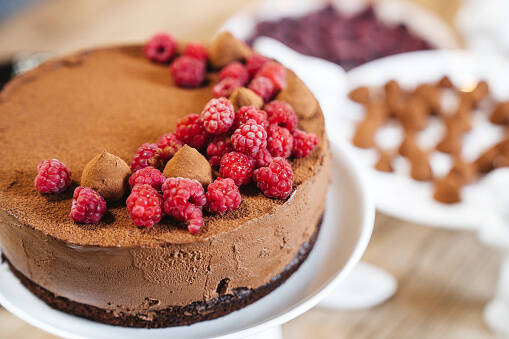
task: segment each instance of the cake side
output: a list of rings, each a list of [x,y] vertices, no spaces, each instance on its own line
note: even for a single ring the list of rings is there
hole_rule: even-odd
[[[104,309],[70,300],[64,297],[58,296],[30,280],[20,272],[5,258],[11,270],[26,288],[50,306],[59,310],[95,321],[117,326],[144,328],[155,328],[188,325],[202,321],[215,319],[240,309],[258,300],[274,290],[287,280],[300,266],[306,259],[313,248],[319,234],[321,219],[312,237],[300,247],[298,253],[284,269],[266,284],[255,289],[241,288],[234,289],[227,294],[222,290],[218,296],[206,301],[197,301],[185,306],[172,306],[165,308],[158,308],[157,300],[146,298],[146,309],[138,312],[126,312],[122,307],[114,310]],[[224,283],[217,288],[224,288]]]

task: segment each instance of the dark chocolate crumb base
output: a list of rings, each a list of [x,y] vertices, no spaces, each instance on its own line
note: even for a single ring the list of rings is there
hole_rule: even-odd
[[[308,241],[301,246],[297,254],[286,267],[266,284],[256,289],[240,288],[234,289],[231,294],[224,294],[207,301],[199,301],[183,306],[172,306],[158,310],[150,310],[150,314],[139,313],[135,315],[123,313],[122,311],[111,311],[93,306],[75,302],[64,297],[58,296],[33,282],[12,266],[7,258],[2,258],[8,263],[11,270],[26,288],[51,307],[74,315],[110,325],[141,328],[160,328],[187,325],[199,322],[218,318],[245,307],[265,296],[281,285],[298,269],[308,256],[316,241],[322,222],[321,217],[315,231]]]

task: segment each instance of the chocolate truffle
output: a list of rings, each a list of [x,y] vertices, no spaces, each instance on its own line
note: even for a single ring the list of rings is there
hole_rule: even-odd
[[[221,68],[225,66],[229,63],[235,61],[241,61],[246,59],[252,53],[248,46],[243,42],[234,37],[230,32],[223,32],[219,33],[211,44],[209,48],[209,60],[214,68]]]
[[[212,169],[207,159],[194,148],[187,145],[184,145],[168,162],[165,167],[163,174],[167,177],[180,177],[198,180],[204,187],[212,182]]]
[[[245,106],[253,106],[257,108],[261,108],[264,102],[262,98],[250,89],[244,87],[240,87],[235,90],[229,97],[230,101],[233,105],[236,112],[240,107]]]
[[[103,198],[109,202],[119,201],[126,193],[128,186],[128,179],[131,173],[130,167],[126,163],[124,160],[108,152],[104,151],[93,158],[86,164],[82,172],[81,181],[81,186],[90,187],[99,193]]]
[[[293,80],[297,76],[292,72],[287,72],[287,87],[280,92],[276,97],[276,100],[284,101],[289,103],[294,109],[296,114],[301,118],[305,119],[313,116],[317,112],[318,106],[317,102],[314,98],[312,93],[305,85],[303,82],[297,82]]]

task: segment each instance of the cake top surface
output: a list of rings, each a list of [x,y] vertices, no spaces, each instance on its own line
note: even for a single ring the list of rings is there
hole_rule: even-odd
[[[145,142],[156,142],[161,135],[174,131],[177,120],[190,113],[200,113],[205,104],[212,98],[212,87],[217,81],[217,73],[208,73],[205,86],[193,89],[184,89],[174,86],[171,76],[166,66],[150,62],[144,56],[140,45],[90,50],[45,63],[36,69],[16,78],[6,86],[0,96],[0,113],[2,120],[0,131],[2,165],[0,169],[0,208],[23,223],[61,240],[74,245],[111,247],[160,246],[170,243],[187,243],[206,240],[235,228],[250,220],[267,214],[284,205],[284,200],[267,198],[251,184],[241,188],[242,202],[239,208],[222,216],[204,214],[205,224],[202,234],[192,235],[182,224],[166,218],[152,228],[139,228],[133,224],[125,209],[125,204],[108,204],[108,211],[99,224],[76,224],[69,216],[74,188],[78,186],[83,168],[98,152],[107,151],[118,156],[129,163],[138,147]],[[326,147],[323,117],[319,110],[309,118],[300,118],[299,127],[306,131],[316,133],[320,141],[316,150],[309,157],[290,160],[294,171],[294,188],[312,176],[320,166]],[[73,183],[65,193],[55,196],[39,194],[35,189],[34,182],[39,161],[50,158],[59,158],[72,172]],[[291,72],[287,72],[287,80],[289,84],[301,81]]]

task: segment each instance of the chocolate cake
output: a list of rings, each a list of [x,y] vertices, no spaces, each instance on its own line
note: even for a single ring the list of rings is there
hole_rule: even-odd
[[[204,84],[196,88],[176,87],[167,66],[151,62],[144,57],[141,44],[89,50],[48,62],[12,80],[1,93],[0,160],[0,244],[4,259],[24,285],[50,306],[78,316],[113,325],[150,328],[183,325],[216,318],[243,307],[266,295],[287,279],[305,259],[316,239],[325,205],[325,197],[329,181],[330,154],[321,109],[306,87],[290,70],[286,72],[287,86],[277,95],[292,103],[299,118],[299,129],[317,134],[320,143],[308,157],[288,159],[294,171],[293,191],[287,200],[266,197],[253,183],[239,187],[242,201],[238,209],[221,215],[204,213],[204,226],[199,234],[192,234],[179,222],[166,217],[150,228],[137,227],[126,212],[125,202],[108,203],[108,210],[98,224],[79,224],[69,218],[73,189],[78,186],[84,166],[99,153],[107,151],[128,162],[141,144],[155,141],[163,134],[174,129],[177,120],[190,113],[199,113],[212,96],[212,88],[218,81],[217,71],[209,69]],[[39,194],[34,187],[38,161],[57,157],[72,170],[72,184],[64,193],[56,195]],[[302,108],[302,92],[313,101]]]

